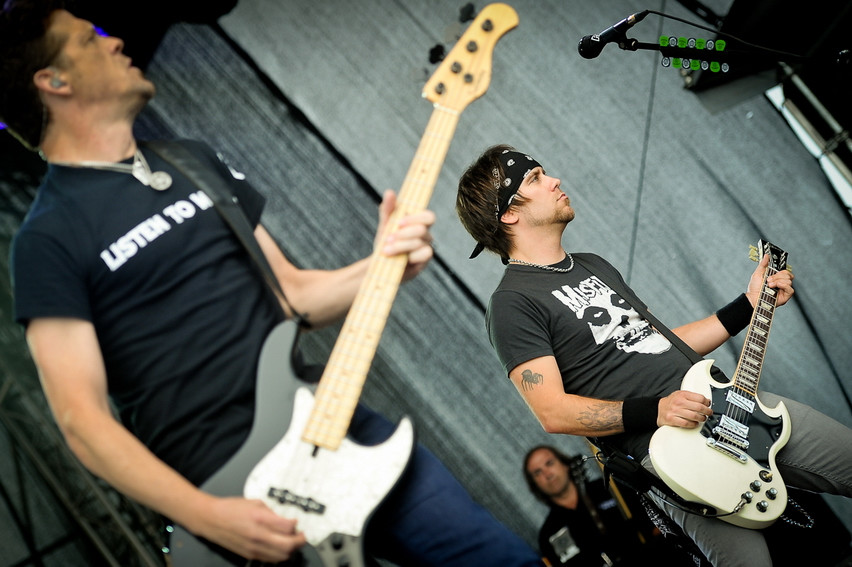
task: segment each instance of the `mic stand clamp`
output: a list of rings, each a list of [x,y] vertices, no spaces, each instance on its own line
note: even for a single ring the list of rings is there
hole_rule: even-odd
[[[842,70],[848,71],[852,69],[850,51],[845,49],[826,57],[808,57],[789,54],[783,58],[779,58],[780,53],[763,52],[758,50],[728,50],[725,40],[716,40],[710,49],[710,41],[706,42],[708,48],[690,47],[693,42],[688,41],[687,46],[682,46],[682,41],[678,42],[678,38],[661,38],[660,43],[645,43],[629,37],[624,38],[619,40],[617,44],[622,50],[630,51],[645,50],[660,52],[664,58],[663,65],[670,66],[675,59],[689,64],[681,66],[695,71],[700,70],[706,70],[728,72],[731,63],[758,62],[773,64],[778,64],[782,62],[793,63],[802,63],[819,59],[825,59]]]

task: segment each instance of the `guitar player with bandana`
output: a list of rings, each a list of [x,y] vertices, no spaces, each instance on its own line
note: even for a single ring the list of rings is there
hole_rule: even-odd
[[[546,432],[598,438],[654,471],[649,455],[649,440],[660,426],[698,431],[714,413],[709,396],[680,387],[693,359],[706,355],[748,326],[762,289],[775,306],[783,306],[793,295],[792,274],[782,266],[763,280],[771,258],[764,256],[748,282],[747,292],[714,314],[671,330],[650,322],[651,314],[610,263],[596,254],[564,251],[563,232],[575,216],[567,183],[552,175],[534,158],[509,146],[494,146],[486,150],[461,176],[455,207],[463,225],[478,243],[472,258],[485,249],[499,256],[507,267],[489,302],[486,318],[490,340],[507,374]],[[806,405],[760,390],[759,401],[771,408],[785,406],[789,414],[789,438],[774,458],[778,471],[762,471],[761,482],[779,482],[813,491],[852,496],[852,430]],[[685,511],[657,501],[698,546],[711,563],[719,567],[772,565],[770,553],[761,531]],[[763,487],[754,483],[755,498],[738,489],[733,501],[749,508],[763,505]],[[716,448],[730,449],[726,439]],[[743,450],[734,456],[745,459]]]
[[[124,53],[121,39],[100,35],[93,25],[48,0],[9,0],[0,12],[0,91],[0,117],[28,147],[38,148],[50,167],[12,248],[16,319],[26,328],[26,337],[56,421],[74,453],[88,469],[120,491],[225,550],[232,563],[285,561],[297,554],[306,539],[292,518],[278,516],[260,500],[215,496],[197,488],[240,446],[251,428],[258,357],[265,335],[286,316],[302,313],[315,328],[337,321],[346,313],[365,274],[366,260],[334,270],[302,270],[291,264],[259,222],[265,199],[244,181],[235,178],[204,143],[186,142],[184,147],[228,184],[290,301],[277,303],[255,270],[246,251],[211,204],[209,196],[133,136],[133,121],[156,90]],[[418,444],[399,483],[373,516],[367,528],[366,552],[403,565],[466,566],[479,564],[529,566],[542,564],[531,548],[477,504],[431,453]],[[403,280],[416,276],[432,258],[430,227],[435,216],[428,210],[403,217],[397,230],[374,243],[383,255],[408,255]],[[348,433],[364,445],[381,441],[394,430],[387,420],[359,404]],[[380,230],[397,204],[390,191],[380,206]]]

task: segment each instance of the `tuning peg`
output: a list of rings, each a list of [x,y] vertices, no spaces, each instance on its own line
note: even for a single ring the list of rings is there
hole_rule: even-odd
[[[759,257],[759,253],[757,247],[753,245],[750,245],[749,250],[749,257],[752,261],[759,262],[761,258]]]
[[[459,23],[465,23],[474,19],[476,15],[476,11],[473,3],[468,3],[461,7],[459,15]]]
[[[437,63],[443,60],[446,55],[445,47],[441,44],[437,44],[431,48],[429,52],[429,63],[433,64]]]
[[[466,26],[464,24],[475,19],[476,13],[473,3],[468,3],[460,8],[458,21],[451,24],[446,27],[443,34],[443,41],[447,44],[454,44],[461,36],[464,32]],[[437,44],[429,51],[429,62],[433,64],[441,62],[446,55],[445,47],[441,44]]]

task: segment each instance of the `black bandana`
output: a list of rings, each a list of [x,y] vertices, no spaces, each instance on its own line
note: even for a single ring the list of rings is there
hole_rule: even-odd
[[[528,155],[516,151],[506,150],[498,156],[504,176],[501,182],[499,169],[495,168],[492,173],[494,185],[498,193],[495,209],[496,219],[499,224],[502,215],[508,208],[526,176],[534,169],[541,166],[537,161]],[[469,259],[475,258],[485,247],[478,242]]]
[[[507,210],[524,179],[535,167],[541,167],[539,163],[528,155],[514,151],[506,150],[498,158],[502,166],[504,177],[501,183],[498,170],[493,171],[495,185],[498,190],[498,197],[496,211],[496,215],[498,222],[503,213]]]

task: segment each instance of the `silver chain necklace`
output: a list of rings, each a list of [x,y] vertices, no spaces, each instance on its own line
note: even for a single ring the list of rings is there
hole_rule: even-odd
[[[152,188],[158,191],[163,191],[169,188],[172,184],[172,178],[170,174],[164,171],[152,171],[147,161],[141,151],[137,149],[134,155],[133,164],[93,161],[69,162],[59,161],[55,161],[51,163],[72,167],[84,167],[108,171],[130,174],[144,185]]]
[[[531,267],[538,268],[544,270],[562,273],[568,272],[572,270],[574,266],[574,260],[571,254],[566,251],[565,253],[571,264],[566,268],[562,268],[528,262],[521,260],[512,258],[508,258],[508,262]]]

